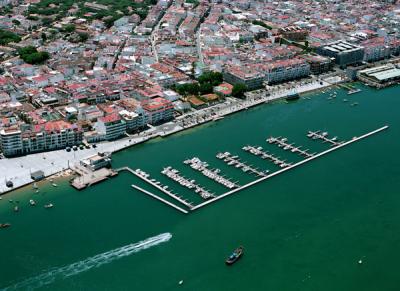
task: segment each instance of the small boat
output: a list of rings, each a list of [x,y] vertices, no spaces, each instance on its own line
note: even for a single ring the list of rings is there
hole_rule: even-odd
[[[36,202],[32,199],[30,199],[29,202],[31,206],[35,206],[36,204]]]
[[[9,223],[0,223],[0,228],[6,228],[11,226],[11,224]]]
[[[18,212],[19,211],[19,207],[17,206],[14,207],[14,212]]]
[[[241,245],[239,248],[235,249],[235,251],[227,258],[225,262],[227,265],[231,265],[233,264],[243,255],[244,249]]]
[[[37,183],[34,183],[33,186],[34,189],[38,189]]]
[[[55,183],[52,183],[53,188],[54,187],[55,187],[59,186]]]
[[[47,204],[43,207],[47,209],[54,207],[55,206],[51,203]]]
[[[181,285],[182,285],[184,281],[182,280],[180,280],[178,284]]]
[[[217,121],[225,118],[222,116],[216,116],[218,117],[214,117],[213,120],[213,121]]]

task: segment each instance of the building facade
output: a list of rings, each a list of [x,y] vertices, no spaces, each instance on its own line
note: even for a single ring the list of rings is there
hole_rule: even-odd
[[[158,98],[147,100],[142,101],[141,107],[145,110],[148,118],[148,123],[152,124],[156,124],[162,121],[170,120],[173,119],[174,108],[172,102],[171,102],[164,98],[158,97]]]
[[[317,49],[317,53],[326,56],[334,58],[336,64],[342,67],[344,67],[362,62],[364,58],[364,47],[356,45],[340,40],[339,40],[318,48]]]
[[[109,115],[99,118],[95,125],[96,131],[101,135],[107,140],[113,140],[117,139],[126,134],[126,122],[116,113],[114,113]]]
[[[83,130],[77,126],[64,121],[49,121],[48,123],[33,126],[22,130],[18,127],[10,128],[6,128],[0,131],[0,143],[4,156],[14,156],[32,153],[67,148],[65,147],[82,144]]]

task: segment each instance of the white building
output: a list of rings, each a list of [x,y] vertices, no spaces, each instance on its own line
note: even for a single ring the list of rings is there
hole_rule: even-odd
[[[104,134],[106,140],[114,140],[121,137],[125,135],[126,131],[126,122],[116,113],[114,113],[109,115],[99,118],[95,125],[95,129],[100,135]]]

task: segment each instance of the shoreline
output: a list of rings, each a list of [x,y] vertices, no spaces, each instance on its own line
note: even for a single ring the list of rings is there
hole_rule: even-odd
[[[97,153],[107,151],[115,153],[131,147],[159,137],[167,137],[173,134],[197,127],[213,121],[219,121],[215,119],[223,117],[264,104],[268,104],[287,97],[294,89],[286,89],[282,91],[277,91],[267,96],[267,92],[264,91],[265,96],[257,98],[235,99],[231,98],[222,103],[180,116],[175,120],[157,127],[153,127],[146,131],[138,134],[114,141],[109,142],[99,143],[96,149],[85,150],[77,152],[79,157],[76,159],[76,152],[73,152],[74,156],[73,165],[81,160]],[[40,153],[14,158],[0,160],[0,165],[6,161],[11,162],[10,166],[14,166],[20,162],[21,168],[24,168],[22,161],[25,160],[29,167],[29,173],[32,172],[31,167],[37,167],[37,164],[42,164],[41,155],[44,161],[54,155],[57,159],[57,153],[61,154],[65,156],[65,150],[57,150],[48,152]],[[3,182],[0,182],[0,196],[11,193],[16,190],[34,183],[29,174],[28,178],[17,170],[17,176],[11,178],[15,186],[11,188],[6,187],[5,182],[7,178],[5,175]],[[67,167],[63,167],[61,164],[57,167],[53,161],[45,171],[45,178],[41,181],[72,176],[73,172],[70,165],[70,161],[67,155],[66,158],[68,162]],[[319,81],[312,83],[296,87],[299,94],[310,93],[325,89],[343,82],[343,80],[337,78],[332,82],[322,81],[321,85]],[[217,113],[208,117],[204,118],[201,115],[206,113],[217,109]],[[196,121],[185,124],[185,119],[197,117]],[[172,128],[164,131],[157,128],[163,128],[173,125]],[[252,96],[256,91],[251,91]],[[226,105],[223,109],[219,107]],[[33,165],[30,165],[33,161]]]

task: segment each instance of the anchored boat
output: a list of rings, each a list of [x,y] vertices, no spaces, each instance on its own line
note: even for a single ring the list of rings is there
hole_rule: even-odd
[[[231,265],[238,261],[243,254],[244,250],[244,249],[241,245],[239,248],[235,249],[235,251],[227,258],[225,262],[227,265]]]

